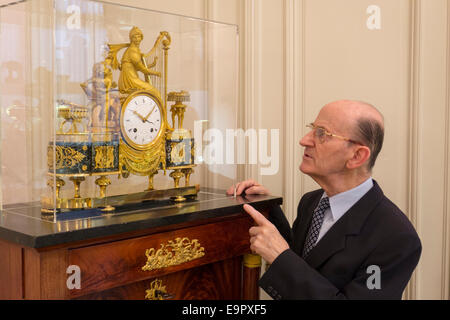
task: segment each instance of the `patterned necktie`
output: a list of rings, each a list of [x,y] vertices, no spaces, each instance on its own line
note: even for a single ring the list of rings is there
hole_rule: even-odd
[[[323,223],[324,218],[324,214],[327,209],[330,208],[329,197],[325,197],[320,200],[319,204],[315,210],[305,243],[302,256],[304,259],[315,245],[319,235],[321,227]]]

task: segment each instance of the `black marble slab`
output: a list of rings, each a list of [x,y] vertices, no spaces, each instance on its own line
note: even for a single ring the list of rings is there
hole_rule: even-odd
[[[246,203],[253,205],[256,209],[265,207],[269,207],[282,204],[282,197],[260,195],[226,196],[225,190],[209,189],[201,189],[196,199],[176,204],[170,201],[147,202],[129,207],[117,208],[116,212],[111,214],[103,214],[98,209],[74,211],[59,214],[50,221],[42,218],[38,204],[21,204],[6,206],[0,213],[0,238],[23,246],[38,248],[67,244],[72,242],[87,240],[158,227],[217,217],[225,217],[240,211],[244,212],[242,206]]]

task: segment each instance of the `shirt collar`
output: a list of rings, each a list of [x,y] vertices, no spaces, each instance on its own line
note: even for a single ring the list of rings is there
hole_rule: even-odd
[[[373,181],[371,177],[366,181],[354,188],[344,192],[335,195],[329,198],[331,213],[334,221],[338,220],[357,202],[373,187]],[[327,196],[324,191],[322,198]]]

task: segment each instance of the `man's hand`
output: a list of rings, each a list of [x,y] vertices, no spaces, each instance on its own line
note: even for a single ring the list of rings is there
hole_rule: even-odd
[[[250,249],[261,256],[266,261],[271,264],[279,255],[287,249],[289,249],[289,245],[281,235],[275,226],[269,221],[259,212],[246,203],[243,208],[253,219],[257,225],[249,229],[250,239]]]
[[[264,187],[253,180],[250,180],[252,179],[241,182],[237,183],[237,184],[232,186],[227,190],[227,194],[230,195],[234,195],[234,191],[236,187],[236,195],[240,195],[245,191],[246,194],[257,194],[268,195],[270,194],[269,190]]]

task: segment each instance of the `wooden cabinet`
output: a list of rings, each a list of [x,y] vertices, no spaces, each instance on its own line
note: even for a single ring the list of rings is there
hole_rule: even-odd
[[[184,300],[199,299],[220,299],[231,300],[242,299],[241,287],[242,261],[241,257],[236,257],[193,268],[187,269],[177,272],[137,282],[81,297],[81,299],[126,299],[141,300],[145,298],[150,299],[180,299]]]
[[[5,299],[225,299],[258,299],[258,286],[260,258],[250,254],[248,229],[254,224],[251,218],[240,209],[236,212],[203,219],[186,220],[183,222],[88,239],[79,239],[75,241],[45,247],[35,248],[14,243],[9,239],[0,239],[0,256],[5,258],[0,263],[0,276],[1,283],[0,298]],[[266,216],[271,205],[264,205],[260,209]]]
[[[240,299],[240,280],[241,256],[249,251],[249,239],[248,230],[251,226],[251,220],[245,216],[239,216],[232,219],[153,234],[151,235],[70,249],[67,251],[68,264],[79,266],[82,274],[81,289],[68,291],[69,297],[77,297],[114,288],[121,285],[119,292],[133,292],[131,296],[144,298],[145,290],[140,291],[136,288],[150,288],[150,282],[160,279],[170,295],[180,299],[195,298],[217,298]],[[198,294],[188,292],[190,287],[196,287],[195,281],[200,286],[212,287],[209,295],[207,290],[203,290]],[[228,286],[237,288],[229,288],[213,281],[222,276],[234,281],[228,282]],[[111,294],[115,295],[116,290],[110,290],[106,295]],[[101,297],[102,293],[94,296]]]

